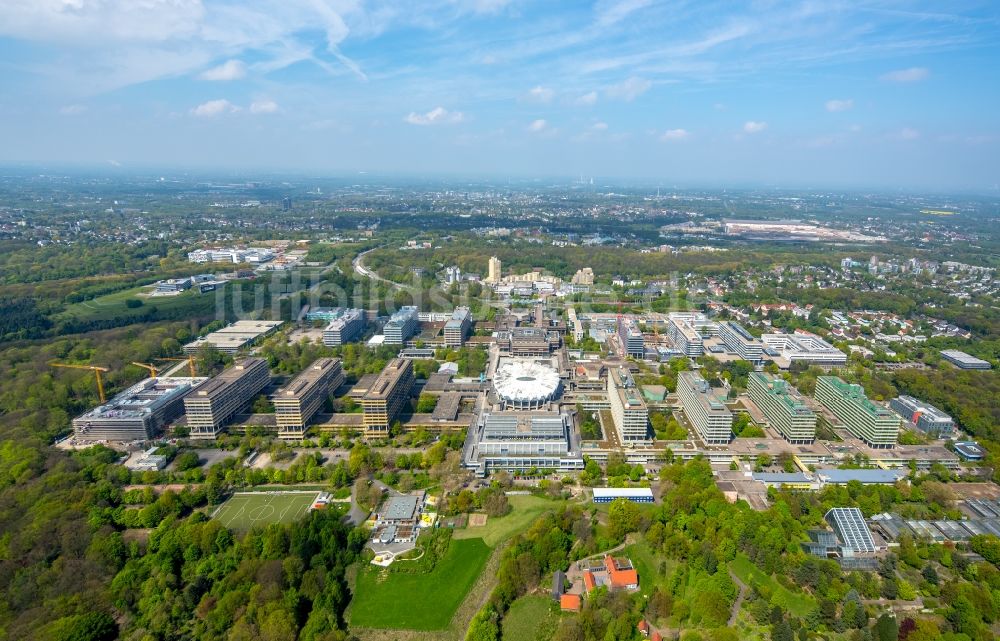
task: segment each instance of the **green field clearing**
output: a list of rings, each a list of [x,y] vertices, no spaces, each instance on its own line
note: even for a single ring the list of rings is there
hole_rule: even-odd
[[[489,517],[486,526],[459,529],[454,532],[454,538],[458,539],[481,538],[491,547],[495,547],[499,543],[528,528],[537,517],[547,510],[556,508],[561,502],[530,495],[515,495],[508,498],[513,510],[508,514],[499,518]]]
[[[350,626],[364,628],[424,630],[442,630],[448,626],[455,612],[477,579],[492,551],[481,538],[468,538],[461,540],[452,540],[446,553],[431,572],[420,574],[395,573],[373,565],[365,565],[359,571],[349,612]]]
[[[192,289],[175,296],[149,297],[150,287],[140,287],[121,291],[70,305],[63,311],[53,316],[54,321],[74,319],[78,321],[94,321],[125,317],[140,317],[149,313],[152,308],[164,312],[180,310],[189,310],[192,315],[210,313],[215,307],[215,292],[201,294]],[[143,305],[136,308],[128,308],[125,302],[129,299],[141,300]]]
[[[560,613],[555,601],[546,596],[528,595],[514,601],[503,618],[502,631],[502,639],[513,641],[547,641],[552,638],[558,624]]]
[[[730,563],[730,567],[736,575],[749,586],[758,586],[771,593],[774,602],[782,606],[791,613],[799,617],[804,617],[817,607],[815,599],[807,594],[792,591],[779,584],[775,578],[766,574],[758,568],[744,554],[740,554]]]
[[[240,532],[246,532],[256,525],[266,525],[272,523],[288,523],[296,521],[307,514],[318,492],[272,493],[258,492],[256,493],[236,493],[220,506],[212,516],[228,528]]]
[[[647,542],[643,541],[638,543],[627,546],[624,550],[625,555],[630,559],[639,576],[641,594],[649,595],[657,585],[664,582],[676,563],[666,559],[666,573],[662,575],[658,572],[660,563]]]

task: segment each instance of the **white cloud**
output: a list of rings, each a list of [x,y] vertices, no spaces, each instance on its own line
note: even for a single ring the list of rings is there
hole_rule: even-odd
[[[576,98],[574,102],[577,105],[584,106],[588,106],[593,105],[597,102],[598,96],[597,91],[591,91]]]
[[[420,114],[412,112],[406,116],[404,120],[410,124],[423,126],[427,125],[442,124],[452,124],[464,121],[464,113],[456,111],[449,111],[444,108],[439,106],[424,114]]]
[[[743,131],[749,134],[753,134],[758,133],[766,129],[768,125],[766,122],[754,121],[747,121],[743,127]]]
[[[897,83],[907,83],[918,82],[927,78],[930,73],[927,68],[919,67],[913,67],[905,69],[897,70],[885,74],[880,78],[885,81]]]
[[[909,127],[905,127],[897,132],[896,137],[900,140],[906,141],[915,140],[919,138],[922,134],[917,130]]]
[[[650,81],[639,77],[633,76],[620,83],[607,88],[605,92],[609,97],[626,101],[631,101],[646,92],[652,85]]]
[[[191,114],[198,117],[213,117],[228,113],[233,113],[240,111],[240,107],[237,106],[225,99],[216,99],[200,104],[191,110]]]
[[[548,122],[544,119],[536,119],[528,125],[527,129],[529,132],[538,133],[543,131],[547,128]]]
[[[202,80],[217,81],[229,81],[243,78],[246,74],[246,66],[241,60],[231,59],[220,65],[204,71],[199,76]]]
[[[825,107],[828,112],[840,112],[847,111],[853,108],[854,104],[853,99],[832,99],[825,102]]]
[[[279,107],[277,103],[271,100],[262,100],[253,102],[248,109],[253,114],[271,114],[279,111]]]
[[[665,142],[682,140],[687,138],[691,135],[688,130],[681,128],[666,130],[660,137],[660,140]]]
[[[86,111],[87,107],[83,105],[79,104],[70,104],[72,105],[67,105],[60,108],[59,113],[62,115],[77,115],[82,113]]]
[[[591,125],[590,128],[595,131],[607,131],[608,127],[607,123],[599,121]]]
[[[650,5],[653,0],[617,0],[609,4],[607,3],[601,8],[596,20],[597,26],[606,27],[616,24],[631,14]]]
[[[527,92],[526,100],[533,102],[546,103],[550,103],[555,94],[554,90],[539,85],[534,87]]]

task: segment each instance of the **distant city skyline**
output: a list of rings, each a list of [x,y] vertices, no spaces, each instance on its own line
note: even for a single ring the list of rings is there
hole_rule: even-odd
[[[419,3],[312,0],[220,2],[209,0],[92,1],[12,0],[0,5],[0,165],[43,163],[123,168],[186,167],[194,170],[453,175],[597,177],[600,182],[628,181],[701,186],[751,185],[997,191],[1000,187],[1000,7],[990,2],[760,2],[738,7],[729,2],[657,2],[646,0],[535,3],[512,0],[440,0]]]

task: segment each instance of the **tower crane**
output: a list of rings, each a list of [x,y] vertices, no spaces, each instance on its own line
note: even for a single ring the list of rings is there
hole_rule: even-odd
[[[102,374],[111,371],[107,368],[98,366],[86,365],[69,364],[53,362],[49,364],[54,367],[88,370],[94,372],[100,401],[103,405],[106,401],[103,383]]]
[[[170,357],[166,357],[158,359],[164,361],[172,361],[176,362],[185,361],[189,364],[188,365],[190,376],[192,378],[196,377],[196,371],[195,364],[193,356],[190,355],[183,358]]]
[[[131,364],[145,369],[149,371],[151,377],[155,379],[158,375],[158,369],[154,365],[137,362],[131,362]]]

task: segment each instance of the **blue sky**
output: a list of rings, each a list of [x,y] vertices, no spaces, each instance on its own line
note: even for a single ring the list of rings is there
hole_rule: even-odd
[[[352,172],[465,173],[650,179],[668,184],[998,189],[1000,180],[1000,4],[994,1],[691,1],[613,0],[585,1],[433,0],[408,2],[341,0],[3,0],[0,11],[0,162],[60,162],[102,165]]]

